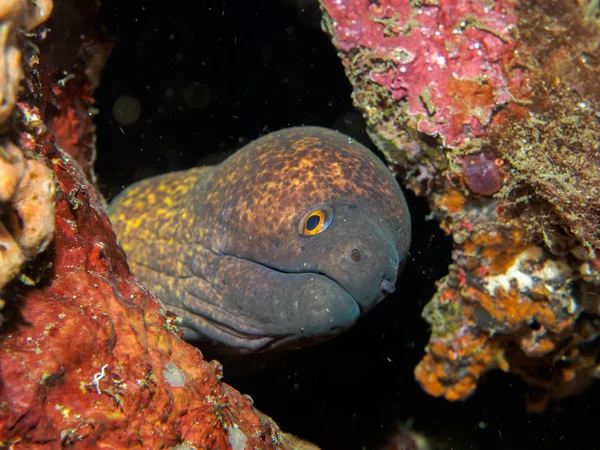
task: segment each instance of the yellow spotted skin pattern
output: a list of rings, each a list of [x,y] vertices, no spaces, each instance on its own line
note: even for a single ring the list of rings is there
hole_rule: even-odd
[[[391,173],[372,152],[347,136],[331,130],[315,127],[296,127],[271,133],[245,146],[219,165],[163,175],[139,182],[123,191],[110,205],[111,220],[134,273],[157,294],[166,307],[182,317],[186,339],[208,341],[240,352],[261,351],[278,347],[300,347],[324,340],[350,327],[364,313],[393,291],[399,269],[404,262],[410,241],[410,219],[403,194]],[[302,233],[302,227],[319,222],[320,226],[313,232]]]

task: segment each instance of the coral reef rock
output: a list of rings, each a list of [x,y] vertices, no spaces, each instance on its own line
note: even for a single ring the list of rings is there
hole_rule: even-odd
[[[423,314],[433,330],[424,358],[415,370],[416,378],[429,394],[455,400],[468,398],[485,372],[496,368],[518,374],[533,387],[528,406],[541,411],[550,399],[579,392],[598,376],[600,265],[600,92],[597,81],[600,70],[600,13],[597,1],[427,0],[321,0],[324,30],[331,36],[353,88],[353,101],[364,116],[370,136],[409,188],[428,198],[433,214],[454,240],[453,262]]]
[[[16,67],[25,74],[25,83],[0,146],[0,200],[2,207],[0,234],[0,271],[3,287],[6,320],[0,332],[0,447],[15,448],[129,448],[310,449],[317,448],[282,432],[272,420],[254,409],[252,400],[221,381],[221,364],[204,360],[200,351],[181,340],[177,318],[164,312],[154,296],[132,276],[103,208],[103,200],[92,185],[91,166],[93,141],[90,137],[92,109],[91,92],[109,45],[94,30],[77,26],[64,58],[50,58],[54,44],[65,45],[60,35],[68,29],[65,22],[42,43],[45,27],[23,38],[40,45],[24,45],[24,40],[11,42],[15,50],[2,50],[0,71],[19,60],[13,52],[23,53],[23,64]],[[7,2],[21,7],[18,13],[0,9],[0,18],[16,22],[4,30],[15,30],[41,15],[28,10],[34,6],[50,12],[51,4],[36,2]],[[96,2],[62,2],[57,8],[76,8],[80,14],[90,14],[88,24],[94,24]],[[14,92],[13,79],[4,77],[0,82],[3,92]],[[54,29],[53,19],[62,20],[69,16],[63,12],[52,14],[47,25]],[[3,106],[15,104],[6,93]]]

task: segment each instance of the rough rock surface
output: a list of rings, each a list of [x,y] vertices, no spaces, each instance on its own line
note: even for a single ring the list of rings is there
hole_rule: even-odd
[[[416,378],[429,394],[455,400],[467,398],[474,390],[482,374],[495,368],[519,374],[535,388],[529,406],[542,409],[549,399],[580,391],[598,376],[599,333],[600,237],[598,226],[600,214],[600,94],[598,80],[600,53],[600,10],[596,1],[428,0],[321,0],[324,15],[323,28],[330,34],[354,89],[353,100],[366,119],[370,136],[411,190],[427,196],[434,215],[456,242],[448,275],[439,281],[437,293],[423,312],[433,329],[426,355],[415,371]]]
[[[205,361],[200,351],[181,340],[176,318],[165,313],[154,296],[131,276],[124,253],[116,241],[100,197],[91,181],[93,139],[90,141],[92,88],[108,46],[92,29],[77,28],[68,53],[76,58],[52,59],[52,44],[65,43],[59,31],[42,45],[42,54],[31,44],[24,55],[25,87],[8,133],[20,144],[6,144],[1,155],[0,174],[13,174],[2,178],[2,203],[13,200],[26,229],[36,222],[28,218],[47,210],[33,203],[20,202],[19,195],[32,199],[30,192],[35,180],[43,180],[46,191],[34,189],[37,199],[47,201],[47,194],[57,192],[50,219],[44,219],[55,226],[54,240],[44,253],[24,253],[28,263],[20,276],[4,288],[6,321],[0,333],[0,446],[14,448],[129,448],[310,449],[315,447],[280,431],[274,422],[253,408],[252,400],[220,381],[222,370],[219,363]],[[94,12],[96,2],[75,2],[81,12]],[[46,33],[42,30],[26,39],[37,39]],[[40,250],[45,246],[38,241],[28,243]],[[45,173],[50,174],[50,188]],[[63,32],[69,27],[56,27]]]
[[[10,116],[17,101],[17,95],[23,74],[21,67],[21,50],[18,45],[17,36],[20,30],[29,30],[46,20],[52,10],[52,1],[43,1],[32,3],[21,0],[11,0],[0,5],[0,136],[0,208],[0,310],[6,301],[2,288],[18,275],[27,258],[34,257],[48,246],[54,231],[54,181],[52,175],[43,162],[38,161],[33,154],[23,152],[3,130],[8,129]],[[27,134],[39,134],[45,131],[37,110],[19,104],[22,122]]]

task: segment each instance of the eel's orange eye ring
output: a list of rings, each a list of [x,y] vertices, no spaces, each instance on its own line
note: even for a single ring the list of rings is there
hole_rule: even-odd
[[[308,236],[313,236],[321,233],[327,229],[331,224],[333,220],[333,210],[330,206],[324,205],[320,205],[306,212],[300,221],[298,227],[298,231],[301,235]]]

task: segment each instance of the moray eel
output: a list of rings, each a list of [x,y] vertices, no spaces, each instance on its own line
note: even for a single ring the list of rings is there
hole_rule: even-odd
[[[167,309],[181,317],[185,340],[209,341],[244,353],[281,347],[298,348],[329,338],[352,326],[360,316],[393,291],[398,272],[406,257],[410,240],[410,219],[405,199],[393,175],[371,151],[351,138],[331,130],[315,127],[297,127],[274,132],[251,142],[218,165],[162,175],[141,181],[129,187],[116,197],[109,207],[112,223],[134,274],[159,297]]]

